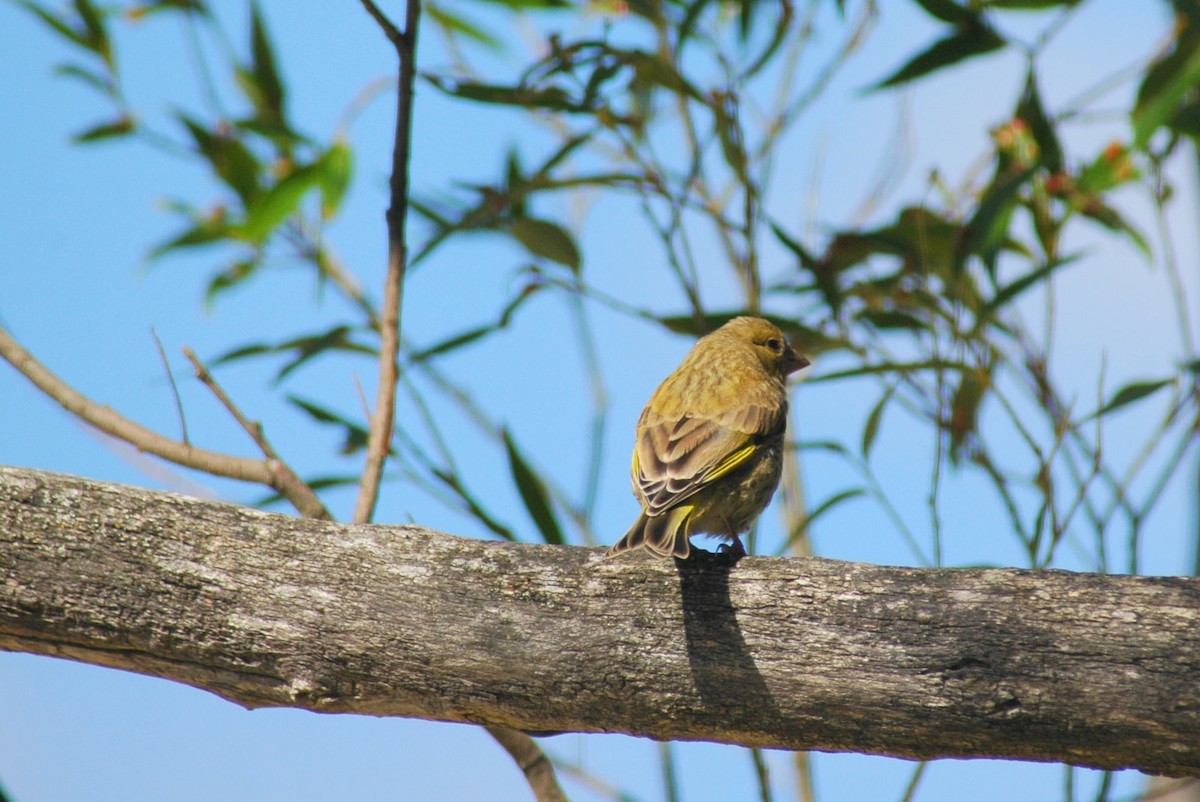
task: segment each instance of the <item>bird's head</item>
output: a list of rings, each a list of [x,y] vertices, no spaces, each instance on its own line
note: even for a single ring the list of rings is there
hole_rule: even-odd
[[[765,319],[753,317],[738,317],[725,324],[722,328],[722,332],[734,337],[751,348],[768,372],[783,377],[810,365],[810,361],[791,346],[779,328]]]

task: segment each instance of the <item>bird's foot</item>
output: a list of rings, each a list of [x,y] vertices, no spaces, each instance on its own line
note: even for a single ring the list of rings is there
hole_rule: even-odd
[[[727,554],[735,560],[747,556],[747,552],[739,537],[734,536],[731,542],[723,543],[718,546],[717,553],[722,554]]]

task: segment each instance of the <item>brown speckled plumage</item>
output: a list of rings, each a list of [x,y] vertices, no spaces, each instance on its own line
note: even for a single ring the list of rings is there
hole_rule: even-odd
[[[810,364],[794,351],[774,324],[760,318],[739,317],[699,340],[680,365],[655,391],[637,423],[632,470],[633,489],[642,506],[642,514],[610,552],[616,553],[643,546],[658,555],[685,558],[690,554],[689,536],[702,533],[720,537],[740,548],[739,534],[746,532],[768,503],[779,483],[782,464],[782,447],[787,419],[787,375]]]

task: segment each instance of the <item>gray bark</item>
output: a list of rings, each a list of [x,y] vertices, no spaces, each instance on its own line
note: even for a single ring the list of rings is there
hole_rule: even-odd
[[[164,677],[203,688],[247,707],[275,706],[471,722],[534,731],[620,732],[660,739],[705,740],[775,748],[864,752],[912,758],[1003,757],[1182,775],[1200,775],[1200,579],[1116,576],[1051,571],[909,569],[815,559],[733,558],[702,553],[683,563],[631,554],[606,559],[603,550],[487,542],[445,535],[417,526],[343,526],[30,470],[0,468],[0,648],[62,657]]]

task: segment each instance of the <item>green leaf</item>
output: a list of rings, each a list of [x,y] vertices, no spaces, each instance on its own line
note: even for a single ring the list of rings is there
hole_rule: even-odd
[[[102,58],[112,72],[115,68],[110,40],[104,25],[102,14],[89,0],[74,0],[75,8],[83,25],[83,40],[86,46]]]
[[[499,51],[503,48],[501,42],[482,29],[462,17],[452,13],[436,3],[426,3],[422,8],[423,14],[427,15],[432,22],[440,27],[448,34],[459,34],[492,51]]]
[[[792,254],[796,256],[802,266],[811,269],[818,264],[818,260],[797,240],[793,238],[779,225],[772,220],[769,224],[772,231],[776,237]]]
[[[883,330],[895,330],[900,329],[904,330],[923,331],[929,328],[929,324],[910,313],[898,310],[883,310],[866,309],[859,313],[857,317],[868,322],[876,328]]]
[[[1064,258],[1054,260],[1043,266],[1033,270],[1000,289],[996,293],[986,304],[982,310],[985,315],[992,315],[1003,306],[1009,303],[1029,288],[1042,283],[1059,268],[1078,260],[1080,255],[1072,255]]]
[[[217,296],[223,292],[236,286],[253,275],[262,264],[260,259],[249,259],[237,260],[224,270],[216,275],[208,284],[205,295],[205,304],[211,307]]]
[[[986,372],[978,369],[965,371],[951,402],[951,416],[946,426],[950,435],[950,453],[951,461],[956,463],[962,458],[968,437],[977,430],[979,408],[990,384],[990,378]]]
[[[322,172],[314,165],[307,165],[296,170],[261,195],[247,208],[246,217],[237,230],[240,236],[248,242],[257,245],[263,244],[276,228],[298,209],[303,196],[319,184]]]
[[[1046,111],[1037,84],[1035,74],[1031,66],[1027,74],[1025,87],[1017,108],[1017,116],[1027,124],[1039,150],[1039,161],[1051,173],[1062,172],[1064,163],[1062,151],[1053,123]]]
[[[147,260],[152,262],[173,251],[185,248],[207,245],[230,238],[231,232],[223,220],[203,220],[166,241],[154,247],[147,256]]]
[[[1174,377],[1166,379],[1141,381],[1130,383],[1117,392],[1109,401],[1093,413],[1087,416],[1084,421],[1095,419],[1147,397],[1155,393],[1162,388],[1175,383]]]
[[[559,87],[533,88],[517,86],[504,86],[468,81],[457,81],[441,76],[422,73],[424,78],[437,88],[450,95],[473,101],[501,105],[510,105],[525,108],[542,108],[565,112],[585,112],[591,109],[574,102],[566,91]]]
[[[49,27],[63,37],[76,44],[89,49],[83,34],[75,30],[65,18],[56,16],[30,0],[17,0],[18,4],[37,16]]]
[[[483,325],[454,335],[426,348],[413,352],[410,356],[411,362],[415,363],[425,361],[431,358],[463,347],[479,340],[495,331],[497,327],[492,325]]]
[[[892,384],[885,392],[869,413],[863,432],[861,444],[861,452],[864,459],[868,458],[873,445],[875,441],[882,418],[883,411],[895,392],[897,385]]]
[[[289,339],[277,344],[255,343],[239,347],[223,354],[211,362],[215,366],[251,357],[271,355],[283,353],[292,353],[294,358],[285,364],[273,380],[277,383],[309,360],[328,351],[337,351],[375,356],[377,352],[374,348],[354,341],[352,337],[358,331],[348,326],[340,325],[328,330]]]
[[[995,256],[1006,239],[1013,212],[1016,207],[1019,192],[1032,176],[1036,168],[1031,167],[1021,170],[998,174],[983,195],[975,212],[963,230],[958,249],[959,264],[971,253],[981,257],[991,270],[994,266]]]
[[[509,229],[514,238],[531,254],[559,263],[569,268],[574,272],[578,272],[580,265],[580,255],[573,238],[563,228],[552,222],[533,218],[522,217],[512,221]]]
[[[430,472],[449,487],[467,507],[470,513],[476,517],[484,526],[503,539],[514,542],[518,539],[509,528],[494,518],[454,475],[442,469],[431,467]]]
[[[235,192],[245,205],[261,192],[259,177],[262,167],[255,156],[240,139],[225,133],[214,133],[182,112],[176,114],[177,119],[187,128],[200,155],[209,162],[215,175]]]
[[[622,60],[633,68],[635,74],[634,81],[658,86],[679,95],[697,100],[703,100],[704,96],[672,65],[657,55],[641,50],[622,51]]]
[[[252,63],[249,71],[243,71],[243,88],[261,118],[269,122],[280,123],[285,119],[283,107],[285,98],[284,87],[279,75],[271,42],[257,2],[251,5],[251,43]]]
[[[565,541],[562,532],[554,515],[544,483],[529,466],[517,447],[509,431],[505,428],[503,435],[512,475],[517,488],[531,518],[541,533],[544,542],[554,545],[563,545]]]
[[[116,97],[116,89],[110,77],[92,71],[77,65],[68,64],[58,66],[53,70],[57,76],[74,78],[87,84],[109,97]]]
[[[866,491],[861,488],[851,488],[835,494],[809,511],[800,527],[790,536],[780,551],[781,553],[791,546],[794,541],[810,530],[815,522],[843,502],[866,495]]]
[[[1144,235],[1124,219],[1117,210],[1103,203],[1097,198],[1092,198],[1080,211],[1084,216],[1097,222],[1112,231],[1125,235],[1143,255],[1147,261],[1152,261],[1152,253],[1150,245]]]
[[[714,116],[714,125],[725,161],[733,171],[742,185],[750,184],[748,173],[748,162],[743,133],[737,115],[737,106],[729,95],[722,93],[711,99],[709,104]]]
[[[321,212],[322,218],[327,220],[335,216],[349,186],[353,170],[353,153],[343,140],[338,139],[318,161],[315,166],[322,197]]]
[[[805,380],[807,384],[820,383],[890,373],[902,373],[925,370],[950,371],[963,372],[975,370],[973,366],[960,362],[935,359],[904,363],[900,362],[891,362],[864,366],[831,373],[824,373]]]
[[[117,120],[95,126],[73,136],[72,140],[77,143],[87,143],[129,135],[134,129],[134,124],[132,119],[126,116],[122,116]]]
[[[874,86],[873,90],[898,86],[926,76],[936,71],[975,57],[1000,49],[1006,44],[1004,39],[984,23],[980,22],[974,26],[950,35],[936,42],[924,51],[913,58],[890,76]]]
[[[974,19],[971,11],[949,0],[915,0],[919,5],[930,15],[944,22],[955,24],[969,23]]]
[[[342,455],[349,455],[355,453],[365,448],[368,440],[368,432],[364,427],[322,406],[293,395],[287,395],[287,401],[301,410],[318,423],[333,426],[342,430],[343,434],[343,443],[339,450]]]
[[[1179,34],[1172,52],[1152,67],[1146,74],[1140,87],[1136,104],[1132,113],[1134,132],[1134,146],[1140,149],[1145,148],[1154,132],[1172,118],[1185,95],[1195,88],[1200,79],[1200,32],[1193,23],[1188,23]]]

